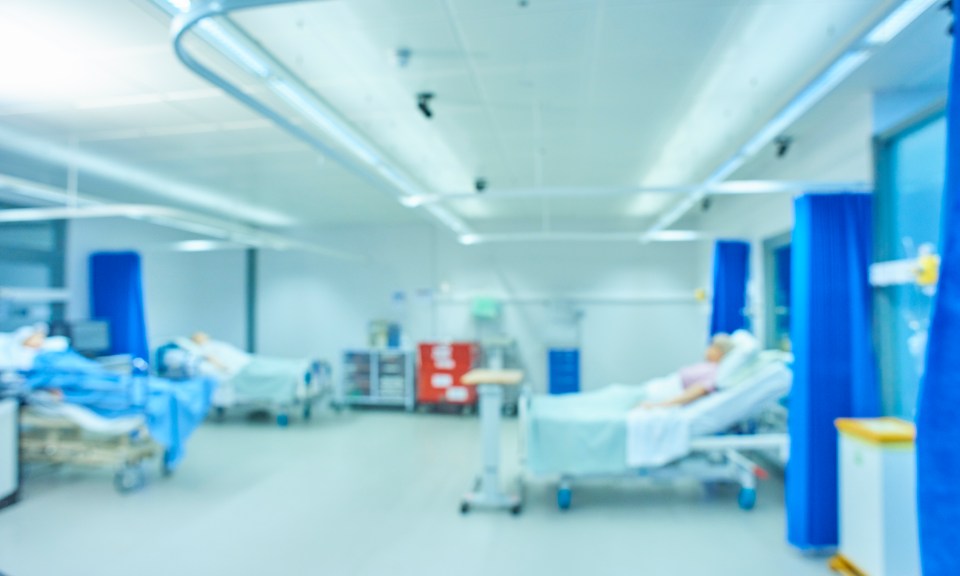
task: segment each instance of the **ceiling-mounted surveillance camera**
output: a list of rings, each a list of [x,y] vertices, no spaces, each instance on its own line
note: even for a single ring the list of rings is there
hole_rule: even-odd
[[[776,154],[777,158],[784,158],[788,153],[793,142],[793,138],[788,136],[780,136],[775,139],[774,142],[776,149]]]
[[[701,202],[701,206],[700,206],[702,211],[705,212],[709,211],[712,205],[712,199],[708,197],[704,197]]]
[[[430,92],[420,92],[417,96],[418,107],[426,118],[432,118],[433,114],[430,104],[435,95]]]
[[[482,177],[476,179],[474,184],[476,192],[481,193],[487,188],[487,181]]]

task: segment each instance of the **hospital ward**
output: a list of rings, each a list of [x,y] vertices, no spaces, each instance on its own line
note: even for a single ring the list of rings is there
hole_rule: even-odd
[[[0,0],[0,576],[315,576],[960,576],[960,92],[957,3],[946,0]]]

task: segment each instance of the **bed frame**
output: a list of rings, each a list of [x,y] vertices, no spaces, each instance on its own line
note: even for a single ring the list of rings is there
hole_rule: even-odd
[[[755,506],[757,482],[769,476],[768,472],[746,453],[751,452],[772,453],[778,462],[785,463],[789,457],[789,436],[784,432],[765,432],[746,434],[725,434],[701,437],[692,440],[689,453],[684,457],[662,467],[650,468],[630,468],[625,466],[622,472],[595,474],[561,474],[550,476],[537,476],[528,471],[527,463],[526,430],[531,395],[528,390],[522,395],[519,407],[521,468],[526,481],[557,481],[556,496],[558,508],[567,511],[572,505],[572,487],[574,482],[638,478],[665,480],[694,478],[707,485],[714,483],[733,483],[739,485],[738,504],[742,510],[750,510]]]
[[[89,433],[67,418],[37,414],[27,406],[20,411],[20,454],[23,462],[57,465],[66,464],[80,466],[115,468],[114,487],[119,493],[128,493],[142,488],[146,483],[145,461],[162,455],[165,450],[150,437],[144,422],[124,433],[108,434]],[[170,474],[165,466],[164,474]]]

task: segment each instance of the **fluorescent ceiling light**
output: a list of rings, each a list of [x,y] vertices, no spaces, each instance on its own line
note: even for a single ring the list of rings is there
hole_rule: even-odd
[[[694,230],[666,230],[650,234],[642,235],[632,232],[555,232],[472,234],[461,234],[458,239],[462,245],[473,245],[483,243],[555,242],[683,242],[704,240],[711,236]]]
[[[645,235],[643,239],[645,241],[675,242],[694,241],[700,240],[705,237],[701,232],[689,230],[663,230],[651,234]]]
[[[175,243],[172,246],[175,251],[190,252],[199,252],[240,248],[237,244],[226,242],[221,242],[210,240],[189,240]]]
[[[722,182],[709,187],[709,193],[720,195],[753,194],[813,193],[818,192],[834,192],[838,191],[853,192],[872,192],[872,187],[869,183],[861,181],[792,181],[770,180],[737,180]]]
[[[866,43],[873,46],[885,44],[892,40],[930,8],[941,0],[906,0],[870,31],[865,38]]]
[[[509,243],[532,242],[609,242],[668,241],[672,242],[698,240],[704,238],[703,234],[693,231],[682,231],[678,230],[662,232],[645,238],[634,232],[533,232],[481,234],[464,234],[459,237],[460,244],[469,245],[481,243]]]
[[[797,190],[802,190],[805,188],[802,183],[797,183],[759,180],[754,180],[750,181],[730,181],[722,182],[711,187],[710,194],[725,194],[729,195],[742,194],[758,194],[791,192]]]
[[[401,196],[399,200],[404,206],[411,208],[415,208],[420,206],[424,204],[427,200],[424,196],[416,195],[407,195],[405,196]]]
[[[190,10],[191,4],[191,0],[166,0],[166,2],[178,10],[182,12],[186,12]]]

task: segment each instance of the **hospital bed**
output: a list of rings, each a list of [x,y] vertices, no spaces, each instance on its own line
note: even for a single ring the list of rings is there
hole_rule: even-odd
[[[643,398],[644,387],[658,387],[662,378],[637,386],[615,386],[602,394],[580,400],[569,396],[554,397],[524,395],[520,406],[521,428],[521,451],[524,469],[529,479],[553,479],[557,481],[557,504],[562,510],[571,507],[573,482],[591,479],[638,477],[657,479],[695,478],[706,484],[732,482],[740,485],[738,501],[741,508],[750,509],[755,505],[757,480],[766,476],[765,470],[748,455],[757,452],[766,452],[785,462],[790,452],[786,430],[758,427],[757,422],[770,422],[766,411],[778,409],[778,403],[790,390],[793,374],[779,353],[763,352],[751,358],[726,380],[718,391],[687,406],[665,410],[636,410],[632,407]]]
[[[185,339],[178,339],[159,348],[156,354],[157,371],[160,376],[179,379],[205,375],[215,378],[218,384],[212,399],[212,405],[217,416],[223,418],[227,409],[242,408],[250,410],[263,409],[273,411],[279,426],[286,428],[294,411],[299,411],[305,421],[311,418],[315,405],[333,398],[333,389],[330,365],[320,360],[277,358],[259,355],[250,355],[248,362],[234,374],[227,377],[217,376]]]
[[[176,382],[149,376],[145,362],[134,360],[122,369],[115,358],[111,359],[112,369],[71,352],[40,354],[32,369],[4,375],[8,383],[15,380],[25,404],[20,416],[20,455],[25,463],[67,464],[81,466],[110,467],[115,469],[114,486],[121,493],[141,488],[146,482],[145,462],[159,456],[164,476],[171,474],[184,457],[186,442],[209,410],[214,383],[206,378]]]
[[[107,467],[115,469],[114,486],[118,492],[125,493],[141,488],[146,484],[145,462],[162,454],[165,450],[149,434],[146,419],[142,414],[112,419],[102,417],[87,408],[52,400],[29,404],[22,409],[20,417],[20,457],[24,463],[40,463],[56,465],[68,464],[78,466]],[[168,475],[171,471],[164,464],[163,472]]]

